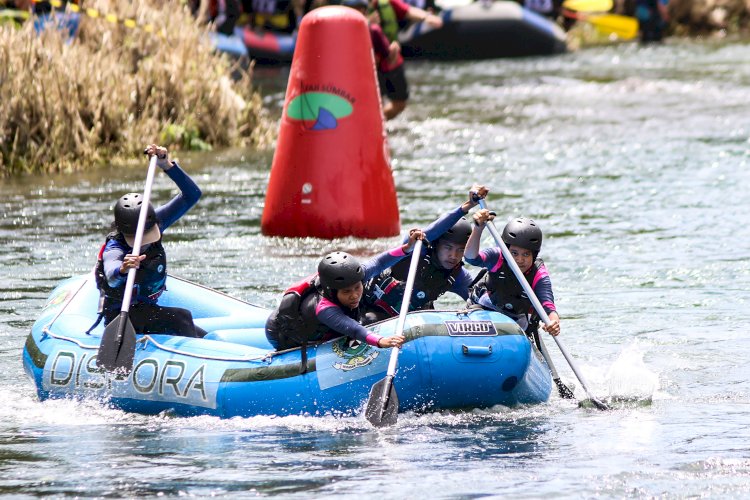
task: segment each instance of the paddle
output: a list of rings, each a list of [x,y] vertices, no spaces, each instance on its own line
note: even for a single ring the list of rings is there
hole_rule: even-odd
[[[135,331],[129,316],[129,310],[137,269],[129,268],[120,314],[106,326],[98,351],[96,365],[108,371],[129,374],[132,368],[135,352]],[[146,223],[150,195],[156,167],[157,156],[155,153],[150,160],[148,172],[132,251],[132,255],[139,255],[141,243]]]
[[[535,338],[539,346],[539,349],[548,365],[552,375],[553,380],[557,386],[560,397],[564,399],[574,399],[575,397],[571,389],[563,383],[557,372],[547,349],[539,333],[535,332]]]
[[[584,12],[609,12],[613,7],[613,0],[565,0],[562,4],[562,8],[573,11]]]
[[[489,229],[498,246],[500,247],[502,254],[530,300],[536,312],[545,324],[549,325],[551,322],[548,316],[522,272],[513,258],[508,248],[501,238],[497,230],[492,221],[488,221],[486,225]],[[585,381],[582,375],[578,370],[572,358],[557,335],[553,337],[563,355],[592,402],[598,409],[605,410],[610,409],[606,404],[600,401],[591,394]],[[485,202],[482,198],[479,202],[481,208],[486,208]]]
[[[599,32],[605,35],[614,35],[624,40],[629,40],[634,38],[638,35],[639,25],[636,18],[614,14],[586,15],[566,10],[561,11],[564,16],[592,24]]]
[[[390,426],[396,423],[398,410],[398,398],[393,381],[401,348],[395,347],[392,350],[385,378],[377,382],[372,386],[367,403],[365,414],[366,418],[373,426],[378,427]],[[422,240],[417,240],[413,250],[402,302],[395,335],[402,335],[412,293],[417,267],[421,256]]]

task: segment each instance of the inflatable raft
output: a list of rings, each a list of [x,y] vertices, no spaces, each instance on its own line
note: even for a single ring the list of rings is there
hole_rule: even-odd
[[[522,7],[517,2],[509,1],[480,2],[441,11],[443,26],[437,30],[421,22],[412,25],[400,33],[399,39],[404,57],[450,60],[469,60],[549,55],[565,52],[567,48],[565,32],[554,22]]]
[[[390,350],[350,342],[346,337],[307,347],[307,365],[303,367],[300,348],[275,353],[265,339],[263,326],[270,311],[175,277],[168,277],[167,288],[159,303],[187,307],[193,312],[196,323],[209,332],[203,340],[165,335],[138,335],[133,371],[126,376],[102,372],[95,363],[103,328],[101,324],[87,334],[95,320],[99,296],[92,274],[67,279],[53,291],[27,339],[23,353],[24,369],[35,385],[39,398],[93,398],[127,411],[149,414],[164,412],[180,416],[209,415],[225,418],[264,415],[316,415],[333,414],[356,415],[362,410],[373,384],[383,378],[387,369]],[[433,409],[466,408],[541,403],[549,398],[551,387],[550,371],[542,357],[512,320],[496,312],[480,311],[467,312],[424,311],[408,314],[405,331],[407,341],[403,346],[394,383],[398,393],[400,410],[428,411]],[[381,335],[391,335],[396,326],[396,318],[372,326]]]
[[[404,57],[446,60],[464,60],[549,55],[566,52],[566,33],[554,22],[522,7],[514,1],[497,1],[493,2],[479,2],[444,10],[439,13],[443,20],[443,27],[434,29],[421,22],[411,25],[400,33],[399,39]],[[233,36],[214,34],[213,39],[217,49],[238,56],[246,56],[264,63],[291,63],[296,42],[296,35],[269,31],[257,32],[247,27],[237,27]]]

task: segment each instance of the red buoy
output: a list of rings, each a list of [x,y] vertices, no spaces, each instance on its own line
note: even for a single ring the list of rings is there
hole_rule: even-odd
[[[273,236],[332,238],[346,236],[372,238],[398,235],[400,228],[398,204],[388,157],[384,124],[369,31],[365,18],[352,8],[329,6],[313,10],[302,19],[290,73],[276,151],[274,156],[261,224],[263,234]]]

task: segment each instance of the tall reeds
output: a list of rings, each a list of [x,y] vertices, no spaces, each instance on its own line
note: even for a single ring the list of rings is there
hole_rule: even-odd
[[[82,14],[78,34],[70,40],[62,31],[48,29],[38,36],[30,22],[19,29],[0,24],[0,176],[27,171],[56,171],[75,170],[121,156],[132,157],[145,143],[158,142],[174,148],[206,148],[211,147],[264,145],[271,141],[271,128],[264,116],[260,98],[251,86],[251,74],[241,71],[241,80],[230,79],[232,64],[227,57],[216,53],[209,42],[207,28],[198,24],[178,0],[163,1],[95,0],[85,2],[85,7],[135,20],[138,26],[154,25],[155,34]]]

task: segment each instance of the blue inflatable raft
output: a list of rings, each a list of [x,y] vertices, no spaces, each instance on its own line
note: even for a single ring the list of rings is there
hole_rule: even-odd
[[[210,333],[202,340],[164,335],[138,335],[133,371],[128,376],[108,374],[96,367],[96,357],[103,329],[101,323],[89,335],[85,332],[95,321],[99,296],[92,274],[67,279],[52,292],[22,351],[25,371],[34,382],[39,398],[93,398],[127,411],[149,414],[164,412],[184,416],[205,414],[224,418],[260,415],[290,415],[359,414],[374,383],[385,377],[390,351],[352,342],[344,338],[308,347],[307,367],[302,368],[300,348],[275,353],[265,339],[263,326],[270,311],[171,276],[159,303],[190,308],[197,324]],[[468,312],[426,311],[408,314],[405,331],[407,341],[403,346],[394,383],[399,395],[400,410],[427,411],[433,409],[467,408],[540,403],[548,399],[551,389],[551,374],[543,358],[513,321],[497,312],[479,311]],[[372,326],[381,335],[391,335],[396,326],[396,318]]]

